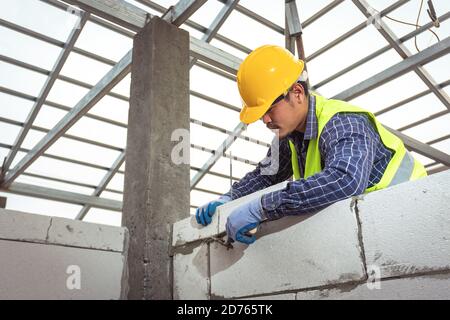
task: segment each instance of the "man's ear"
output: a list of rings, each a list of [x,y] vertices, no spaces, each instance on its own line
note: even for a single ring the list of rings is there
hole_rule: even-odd
[[[303,87],[301,84],[297,83],[295,83],[293,87],[293,90],[295,98],[299,103],[303,103],[306,98],[305,92]]]

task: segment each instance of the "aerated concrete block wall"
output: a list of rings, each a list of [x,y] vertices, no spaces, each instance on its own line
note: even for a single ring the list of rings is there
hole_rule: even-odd
[[[127,229],[72,220],[38,215],[9,210],[0,209],[0,300],[19,299],[120,299],[126,297],[127,289],[127,273],[125,268],[128,246],[128,234]]]
[[[208,227],[198,226],[194,216],[173,224],[172,252],[174,256],[174,299],[387,299],[450,299],[450,170],[420,180],[403,184],[336,203],[315,214],[288,217],[262,224],[257,234],[257,241],[249,246],[237,243],[230,251],[214,239],[224,235],[226,218],[236,206],[271,190],[264,190],[221,206]],[[285,188],[286,182],[270,188],[275,189]]]

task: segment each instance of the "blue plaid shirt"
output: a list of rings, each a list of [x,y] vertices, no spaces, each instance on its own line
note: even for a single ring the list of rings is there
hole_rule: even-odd
[[[333,116],[325,126],[319,139],[319,150],[321,154],[323,171],[308,178],[289,182],[284,189],[269,193],[262,197],[262,206],[266,215],[269,220],[274,220],[287,215],[296,215],[304,213],[313,213],[330,205],[335,202],[363,193],[365,189],[374,185],[379,182],[391,158],[391,152],[382,143],[378,134],[367,117],[361,114],[347,113],[340,113]],[[227,193],[233,200],[289,179],[293,174],[291,160],[291,153],[288,142],[289,139],[293,141],[297,151],[300,174],[304,177],[306,153],[309,141],[317,137],[318,133],[318,124],[315,109],[315,97],[310,97],[305,133],[295,131],[285,138],[279,141],[279,168],[276,174],[270,175],[262,175],[260,170],[270,162],[271,151],[270,147],[265,159],[258,164],[255,170],[245,175],[240,181],[233,184],[232,191]]]

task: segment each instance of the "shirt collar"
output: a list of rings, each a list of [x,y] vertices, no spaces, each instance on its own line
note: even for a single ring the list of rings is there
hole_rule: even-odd
[[[317,120],[316,111],[315,113],[316,107],[315,108],[316,101],[315,96],[311,95],[310,94],[309,99],[307,118],[305,132],[303,136],[303,140],[309,140],[317,138],[318,132],[318,124]],[[295,131],[289,135],[291,136],[291,137],[300,132]]]
[[[309,106],[308,110],[306,126],[304,139],[309,140],[317,138],[318,132],[318,123],[316,113],[316,100],[314,95],[310,95],[309,98]]]

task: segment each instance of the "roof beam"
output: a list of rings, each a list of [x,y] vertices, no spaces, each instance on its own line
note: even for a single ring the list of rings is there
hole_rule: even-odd
[[[248,48],[230,39],[219,34],[217,34],[215,38],[220,41],[230,46],[247,54],[251,52],[252,51]],[[138,2],[152,9],[161,13],[164,13],[167,9],[162,6],[149,0],[135,0]],[[206,33],[208,30],[207,28],[191,20],[186,20],[185,25],[186,23],[186,26],[190,27],[202,33]]]
[[[95,16],[91,16],[88,21],[90,21],[104,27],[117,32],[130,38],[134,37],[134,33],[123,28],[117,25],[104,20]],[[216,34],[216,39],[236,49],[248,54],[251,50],[240,44],[234,41],[219,34]],[[156,11],[160,12],[162,14],[166,13],[169,10],[164,7],[149,0],[134,0],[151,8]],[[200,32],[205,33],[207,30],[207,28],[195,22],[190,20],[185,21],[186,26],[188,26]],[[68,5],[57,0],[39,0],[64,10],[67,10]]]
[[[33,38],[50,44],[64,49],[65,43],[58,40],[19,25],[2,19],[0,17],[0,25],[16,32],[24,34]],[[115,62],[85,50],[74,47],[72,51],[79,54],[97,61],[111,66],[115,66]]]
[[[91,15],[88,20],[91,22],[116,32],[120,34],[128,37],[132,37],[134,36],[134,32],[132,32],[124,28],[103,19]],[[69,5],[65,3],[61,2],[63,0],[38,0],[47,4],[54,7],[65,11],[69,11],[71,9]]]
[[[92,140],[68,134],[63,134],[62,137],[91,144],[113,150],[117,151],[121,151],[124,149],[118,147]],[[239,113],[240,109],[221,101],[191,90],[190,93],[193,96],[218,105]],[[232,132],[226,129],[201,121],[191,118],[190,122],[212,130],[227,134],[232,134]],[[84,116],[95,120],[103,122],[123,128],[127,128],[127,124],[111,120],[100,116],[92,115],[88,113]],[[0,86],[0,92],[3,93],[31,101],[36,101],[38,98],[18,93]],[[241,136],[238,138],[267,147],[271,146],[268,143],[248,136]],[[71,108],[66,106],[60,105],[50,101],[45,101],[45,104],[51,107],[70,112]],[[4,122],[23,127],[24,123],[17,121],[0,117],[0,122]],[[31,129],[47,133],[51,130],[36,126],[31,126]],[[46,73],[45,69],[41,69],[42,72]],[[0,61],[2,61],[2,57],[0,54]],[[23,67],[28,69],[29,65]]]
[[[152,16],[145,11],[122,0],[64,0],[65,2],[76,5],[85,10],[98,15],[103,18],[108,19],[120,25],[131,28],[133,30],[137,31],[141,29]],[[242,60],[200,40],[190,36],[190,56],[206,62],[214,66],[231,73],[235,75]]]
[[[197,120],[191,118],[190,121],[192,123],[208,129],[214,130],[218,132],[224,133],[228,135],[232,135],[234,133],[224,128],[218,127],[214,125]],[[264,147],[270,147],[270,144],[260,140],[247,136],[240,136],[237,138],[239,138],[246,141],[251,142],[255,144],[260,145]]]
[[[292,26],[295,22],[291,20],[291,21],[288,20],[293,18],[293,11],[291,5],[293,4],[297,13],[296,8],[295,1],[291,1],[287,0],[285,2],[285,35],[284,33],[285,39],[285,48],[289,51],[294,55],[295,55],[295,37],[294,37],[290,35],[291,31],[290,28],[298,28],[301,30],[301,26]],[[298,14],[297,17],[298,19]],[[301,31],[300,32],[301,35]]]
[[[182,24],[202,6],[207,0],[180,0],[175,6],[171,6],[169,9],[161,18],[174,25],[179,26]]]
[[[191,190],[196,186],[217,161],[220,157],[224,155],[226,151],[242,132],[246,127],[245,123],[240,122],[234,129],[232,134],[227,137],[213,154],[205,163],[191,180],[190,185]]]
[[[368,18],[368,20],[361,23],[345,33],[335,39],[306,58],[308,62],[316,58],[331,49],[350,37],[366,28],[371,18]],[[411,0],[398,0],[398,1],[386,8],[380,12],[379,16],[382,17],[388,14]]]
[[[426,89],[426,90],[404,99],[391,105],[380,110],[379,110],[373,114],[376,116],[378,116],[387,112],[394,110],[399,107],[414,101],[427,95],[431,93],[431,89]],[[444,88],[450,85],[450,80],[446,81],[438,84],[439,88]]]
[[[95,190],[96,186],[91,184],[83,183],[75,181],[58,178],[52,177],[50,177],[43,175],[33,173],[29,173],[25,172],[24,174],[23,172],[23,176],[26,176],[39,179],[62,183],[74,186],[86,188]],[[123,192],[119,190],[111,189],[105,189],[105,191],[121,195],[123,194]]]
[[[447,134],[447,135],[431,140],[426,143],[430,145],[441,142],[442,141],[446,141],[444,140],[450,139],[450,134]]]
[[[285,9],[286,23],[287,25],[285,29],[286,29],[287,33],[290,37],[296,37],[302,34],[302,27],[300,21],[296,3],[295,0],[286,0],[285,5]]]
[[[108,171],[109,167],[84,161],[73,159],[68,158],[63,156],[55,155],[56,154],[43,153],[42,157],[65,162],[78,165],[100,170],[104,171]],[[11,149],[13,146],[6,144],[0,142],[0,148]],[[22,147],[20,149],[19,147],[19,152],[28,153],[30,152],[30,150]]]
[[[89,12],[122,26],[132,30],[136,32],[143,28],[144,26],[153,16],[149,13],[123,0],[62,0],[69,4],[74,5],[85,11]]]
[[[1,182],[1,186],[5,188],[9,187],[14,180],[22,173],[61,136],[86,113],[108,92],[130,72],[132,59],[132,49],[80,100],[80,101],[35,147],[9,172],[7,172]],[[144,11],[121,0],[112,1],[98,0],[70,0],[69,3],[75,4],[84,10],[101,15],[108,18],[115,17],[114,21],[124,19],[142,24],[148,20],[149,15],[145,12],[145,18],[143,14]],[[183,22],[180,18],[181,14],[187,20],[188,15],[178,10],[176,15],[171,16],[179,23]],[[217,54],[218,49],[212,48],[208,50],[203,50],[201,56],[206,55],[210,52]],[[192,6],[186,6],[186,11],[188,7],[192,15]],[[187,4],[186,0],[181,0],[181,3]],[[193,6],[198,8],[199,1]],[[197,42],[197,47],[201,47]]]
[[[419,141],[404,134],[398,131],[383,125],[387,129],[393,133],[402,140],[409,150],[414,151],[427,157],[443,164],[450,167],[450,155]]]
[[[373,89],[382,84],[399,77],[415,69],[419,65],[423,65],[444,55],[450,52],[450,37],[447,37],[438,43],[416,54],[411,56],[362,82],[352,87],[333,97],[333,99],[344,100],[350,100],[359,96]]]
[[[106,188],[114,176],[119,170],[125,160],[125,149],[124,151],[120,153],[119,157],[116,159],[111,168],[103,178],[99,185],[98,185],[94,191],[91,196],[94,197],[99,197],[101,194]],[[92,206],[93,205],[85,204],[78,214],[75,219],[78,220],[83,220],[83,219],[91,208]]]
[[[433,169],[429,170],[428,171],[428,175],[430,175],[445,171],[449,169],[450,169],[450,167],[448,166],[440,166]]]
[[[191,37],[190,42],[190,53],[193,57],[206,62],[216,67],[226,71],[232,74],[237,74],[238,69],[240,64],[242,60],[228,53],[202,41],[195,38]]]
[[[107,149],[121,152],[124,148],[117,147],[112,145],[97,141],[85,138],[78,136],[65,133],[62,137],[65,138],[76,141],[100,147]],[[23,127],[24,123],[14,120],[8,118],[0,117],[0,122],[6,123],[17,126]],[[45,133],[47,133],[51,130],[45,128],[33,125],[30,129]],[[255,141],[259,142],[258,140]]]
[[[108,92],[129,73],[131,67],[132,51],[130,50],[80,101],[32,150],[9,172],[5,176],[2,182],[2,187],[6,188],[22,173],[80,118],[85,114]],[[121,1],[89,0],[70,0],[69,3],[78,5],[83,9],[102,16],[108,18],[112,15],[115,17],[114,21],[119,22],[124,21],[135,26],[139,25],[143,26],[149,15],[144,11]],[[217,67],[220,67],[232,73],[236,73],[241,60],[197,39],[191,37],[191,49],[194,57],[212,64]]]
[[[57,40],[38,33],[31,30],[4,20],[0,19],[0,26],[5,26],[5,27],[32,37],[51,44],[62,48],[64,47],[64,43]],[[86,57],[111,66],[115,66],[116,62],[97,55],[82,49],[74,47],[72,51]],[[227,78],[233,81],[236,81],[236,77],[232,74],[225,72],[220,69],[211,66],[201,61],[197,61],[197,66],[219,75]],[[17,60],[7,57],[0,55],[0,58],[9,60],[17,62]],[[33,66],[34,71],[39,72],[40,68]],[[113,96],[117,94],[112,93],[108,94]],[[26,63],[20,62],[23,65],[27,65]]]
[[[409,129],[415,127],[432,120],[436,119],[445,115],[449,114],[449,112],[448,110],[444,110],[442,111],[441,111],[426,117],[403,126],[397,129],[399,131],[404,131]]]
[[[0,86],[0,93],[4,93],[12,96],[30,101],[36,101],[37,97],[26,94],[7,88]],[[103,122],[123,128],[127,128],[127,124],[117,121],[106,118],[93,114],[86,113],[85,117]],[[73,108],[61,104],[46,100],[44,104],[57,109],[65,111],[69,111]]]
[[[295,48],[296,46],[299,59],[306,61],[303,41],[302,34],[302,25],[299,16],[297,6],[295,0],[285,0],[285,15],[286,33],[285,38],[286,48],[292,52],[295,56]],[[308,77],[306,81],[308,87],[310,87],[310,82]],[[304,69],[307,73],[307,65],[305,62]]]
[[[238,5],[235,10],[250,18],[271,29],[280,34],[284,35],[285,29],[280,26],[267,19],[244,7],[240,5]],[[217,0],[223,3],[227,2],[227,0]]]
[[[252,160],[240,157],[229,154],[224,153],[224,149],[218,148],[220,149],[214,150],[213,150],[203,146],[201,146],[191,143],[190,146],[191,148],[204,152],[210,153],[214,155],[219,154],[219,159],[221,155],[222,156],[226,158],[230,159],[246,164],[253,166],[257,166],[258,163],[253,161]],[[233,139],[230,137],[235,137],[234,140],[235,140],[240,137],[236,135],[229,135],[231,136],[226,139]]]
[[[91,189],[95,189],[98,187],[97,186],[84,183],[77,182],[56,178],[54,178],[37,174],[29,173],[25,173],[22,175],[26,176],[39,179],[63,183],[75,186],[87,188]],[[219,193],[215,191],[203,189],[201,188],[195,188],[192,190],[218,195],[222,195],[222,193]],[[111,189],[106,188],[104,191],[117,194],[119,195],[123,195],[123,192],[119,190]],[[223,177],[227,179],[229,179],[229,177],[225,175],[222,176],[221,174],[216,174],[216,176]],[[232,178],[236,181],[240,180],[237,178]],[[211,173],[209,174],[213,174],[215,173]]]
[[[6,189],[0,189],[2,191],[14,194],[29,196],[48,200],[59,201],[79,205],[88,204],[93,207],[115,211],[122,211],[122,202],[114,200],[100,198],[72,192],[64,191],[22,183],[15,182]]]
[[[62,0],[65,2],[79,7],[85,11],[90,12],[103,18],[137,32],[145,26],[145,24],[154,16],[149,13],[123,0]],[[182,24],[206,2],[206,0],[181,0],[175,5],[170,7],[169,9],[161,18],[168,22],[178,26]]]
[[[47,70],[43,68],[32,65],[22,61],[17,60],[13,58],[5,56],[0,53],[0,61],[1,61],[32,71],[48,76],[51,75],[51,71]],[[70,77],[59,74],[56,77],[57,80],[61,80],[74,85],[77,86],[88,89],[92,89],[93,85],[75,79]],[[112,92],[108,92],[107,95],[118,99],[129,103],[129,97],[116,93]],[[46,104],[46,101],[43,102]]]
[[[370,61],[374,59],[392,48],[390,45],[386,45],[386,46],[370,54],[338,72],[321,81],[313,86],[313,89],[317,89],[338,78],[345,74]],[[403,43],[412,38],[424,32],[433,26],[433,22],[429,22],[421,27],[399,38],[399,42]],[[439,21],[443,22],[450,18],[450,11],[438,17]],[[382,15],[383,11],[379,14]]]
[[[12,194],[16,194],[31,197],[79,205],[83,204],[86,206],[121,212],[123,203],[120,201],[109,199],[103,199],[72,192],[57,190],[52,188],[40,187],[33,185],[21,183],[13,183],[13,187],[7,190],[0,190]],[[70,184],[88,188],[96,188],[94,186],[58,179],[51,178],[34,174],[23,173],[24,175],[36,178]],[[194,188],[193,190],[216,195],[220,195],[223,194],[215,191],[198,188]],[[118,190],[106,189],[104,190],[121,195],[124,193]]]
[[[10,151],[7,156],[2,169],[2,174],[5,174],[9,169],[16,156],[18,151],[36,118],[40,110],[59,75],[80,34],[89,17],[89,13],[82,13],[81,19],[77,27],[74,27],[68,38],[68,40],[64,48],[60,53],[42,88],[37,100],[32,107],[28,115],[24,125],[21,129],[14,143],[14,147]]]
[[[201,40],[207,43],[211,42],[212,40],[216,35],[218,31],[228,17],[239,2],[239,0],[228,0],[228,1],[213,21],[208,29],[203,36]],[[191,58],[190,65],[190,69],[197,62],[197,58]]]
[[[399,54],[403,59],[406,59],[412,55],[412,54],[405,45],[400,42],[393,31],[379,18],[373,15],[374,9],[370,6],[366,0],[353,0],[353,2],[364,15],[369,19],[377,20],[376,22],[378,26],[377,29],[381,34],[388,42]],[[436,81],[432,77],[421,65],[417,65],[413,70],[422,80],[445,106],[450,111],[450,98],[445,91],[439,88]]]
[[[60,182],[76,186],[87,187],[87,188],[96,189],[96,186],[90,185],[89,184],[66,180],[32,173],[25,172],[21,175],[37,178],[58,182]],[[109,168],[96,166],[87,163],[75,162],[70,159],[48,154],[44,154],[41,156],[51,159],[77,164],[107,171],[109,171]],[[222,173],[213,171],[207,172],[211,175],[222,178],[229,179],[229,176]],[[105,189],[104,191],[112,192],[114,193],[123,194],[123,192],[118,190],[110,189]],[[0,148],[11,149],[13,146],[0,143]],[[201,169],[192,165],[189,170],[199,171]],[[28,152],[28,149],[21,148],[19,151],[24,152]],[[232,179],[237,181],[240,179],[234,175]],[[116,173],[123,174],[125,173],[119,169]],[[248,160],[244,163],[251,163]],[[206,150],[202,150],[206,152],[211,152]]]
[[[324,7],[312,16],[306,20],[304,22],[302,25],[303,28],[307,28],[306,27],[326,14],[342,3],[345,0],[334,0],[334,1]]]
[[[130,50],[118,63],[115,67],[114,67],[87,93],[55,126],[47,135],[43,137],[29,153],[24,157],[19,162],[11,171],[7,172],[2,182],[1,187],[6,188],[22,173],[41,155],[60,137],[71,127],[85,114],[108,92],[129,73],[131,66],[132,53]]]

